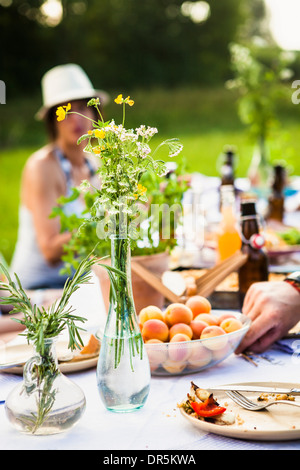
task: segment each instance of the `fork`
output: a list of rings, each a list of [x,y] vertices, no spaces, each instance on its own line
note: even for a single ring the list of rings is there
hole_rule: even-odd
[[[298,407],[300,407],[300,403],[296,403],[292,401],[286,400],[275,400],[262,404],[258,404],[250,400],[243,395],[239,392],[235,391],[230,391],[226,392],[227,396],[231,398],[235,403],[244,408],[253,411],[258,411],[263,410],[267,408],[272,405],[281,404],[286,404]]]

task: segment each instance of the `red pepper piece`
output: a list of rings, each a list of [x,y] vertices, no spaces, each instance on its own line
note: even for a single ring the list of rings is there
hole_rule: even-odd
[[[192,402],[190,403],[193,409],[196,413],[198,415],[202,417],[211,417],[219,415],[225,412],[227,408],[221,406],[214,400],[212,394],[208,399],[201,403],[197,402]]]

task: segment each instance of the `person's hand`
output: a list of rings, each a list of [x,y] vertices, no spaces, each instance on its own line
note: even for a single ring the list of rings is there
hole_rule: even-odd
[[[300,295],[295,288],[286,282],[282,281],[266,282],[254,283],[249,289],[245,297],[242,312],[252,320],[252,324],[244,338],[234,353],[239,354],[246,350],[256,353],[264,352],[269,346],[282,337],[300,320]]]

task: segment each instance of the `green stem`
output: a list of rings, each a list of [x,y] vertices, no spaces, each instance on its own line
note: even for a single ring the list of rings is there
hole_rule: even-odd
[[[125,109],[126,105],[124,101],[123,103],[123,116],[122,125],[124,128],[125,124]]]
[[[82,114],[75,111],[68,111],[66,114],[66,115],[71,114],[76,114],[86,119],[87,119],[93,123],[97,125],[99,123],[93,119],[86,116]]]
[[[114,287],[118,295],[114,297],[114,304],[111,309],[115,314],[115,334],[111,335],[114,337],[114,351],[115,355],[114,362],[115,368],[117,368],[121,360],[124,353],[125,345],[125,341],[128,341],[128,345],[130,357],[130,362],[131,370],[134,370],[133,357],[140,355],[142,359],[142,349],[140,341],[140,332],[135,317],[135,313],[131,290],[130,279],[130,252],[129,254],[130,247],[128,238],[117,238],[112,241],[112,265],[117,270],[113,274]]]

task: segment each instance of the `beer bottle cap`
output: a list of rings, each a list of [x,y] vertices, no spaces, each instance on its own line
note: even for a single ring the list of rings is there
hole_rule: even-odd
[[[242,217],[247,216],[252,216],[250,215],[256,216],[256,208],[255,201],[251,200],[241,201],[241,215]]]
[[[249,241],[251,247],[256,249],[260,249],[265,245],[265,241],[264,237],[260,234],[255,234],[251,236]]]

